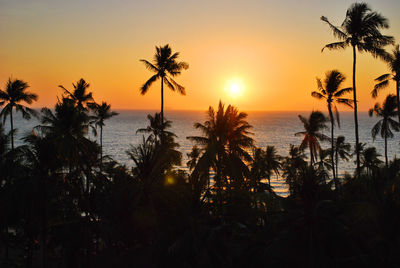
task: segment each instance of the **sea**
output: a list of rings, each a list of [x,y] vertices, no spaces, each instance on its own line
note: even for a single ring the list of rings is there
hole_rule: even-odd
[[[252,126],[251,130],[256,146],[264,148],[269,145],[275,146],[279,155],[284,156],[288,155],[290,144],[297,145],[301,143],[302,138],[294,135],[298,132],[303,131],[303,126],[297,115],[308,117],[311,111],[285,112],[275,112],[271,111],[255,112],[248,112],[247,120]],[[126,151],[142,142],[142,134],[135,132],[140,128],[145,128],[149,123],[146,115],[157,113],[153,110],[117,110],[119,115],[107,120],[103,129],[103,145],[104,154],[109,156],[128,167],[133,167],[134,163],[128,156]],[[172,122],[171,131],[177,135],[177,141],[180,145],[179,149],[183,155],[183,159],[181,169],[187,169],[185,165],[188,159],[187,155],[195,144],[186,138],[190,136],[198,136],[203,133],[193,127],[195,122],[203,122],[208,119],[205,111],[184,111],[166,110],[165,117]],[[367,111],[360,111],[359,116],[359,127],[360,141],[370,146],[374,146],[381,155],[381,159],[384,160],[384,140],[379,136],[373,141],[371,134],[371,129],[379,119],[375,117],[369,117]],[[353,148],[355,139],[354,132],[354,121],[352,112],[344,112],[340,113],[341,128],[335,128],[335,136],[343,135]],[[23,120],[21,114],[14,115],[15,120],[14,125],[17,130],[15,141],[16,146],[23,144],[22,138],[31,132],[33,128],[39,124],[39,119]],[[390,159],[400,154],[400,133],[394,133],[394,138],[388,140],[388,154]],[[287,195],[287,187],[280,176],[276,176],[271,183],[277,193],[283,195]],[[354,157],[347,162],[340,161],[339,166],[341,176],[346,172],[352,174],[355,168]],[[330,137],[329,123],[328,128],[322,132]],[[325,142],[321,146],[328,149],[331,143]],[[10,129],[8,120],[5,124],[6,130]],[[90,139],[97,139],[91,135]]]

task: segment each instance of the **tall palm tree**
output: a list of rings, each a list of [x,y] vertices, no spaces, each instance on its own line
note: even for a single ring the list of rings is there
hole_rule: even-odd
[[[373,116],[374,113],[378,117],[383,118],[377,122],[371,130],[371,135],[375,141],[376,136],[380,133],[381,137],[384,138],[385,153],[385,164],[387,168],[388,166],[387,143],[387,139],[394,137],[392,129],[396,131],[400,131],[400,123],[392,119],[392,117],[396,117],[397,113],[396,109],[397,105],[396,96],[389,94],[386,98],[382,106],[377,102],[374,107],[369,110],[369,116]]]
[[[353,93],[354,109],[355,135],[356,145],[360,143],[358,127],[356,79],[356,51],[371,53],[374,57],[378,57],[383,59],[387,59],[388,55],[383,48],[385,46],[394,43],[394,38],[391,36],[382,35],[379,29],[384,29],[389,28],[388,20],[377,12],[372,11],[368,4],[364,3],[353,3],[347,10],[345,19],[340,27],[335,26],[329,22],[327,18],[323,16],[321,18],[322,21],[326,22],[332,31],[334,36],[341,41],[329,44],[328,44],[323,48],[334,49],[344,49],[349,46],[352,46],[353,56]],[[360,159],[359,146],[356,146],[357,175],[360,175]]]
[[[36,116],[36,111],[20,103],[24,102],[30,104],[34,101],[36,101],[38,97],[36,94],[26,91],[29,86],[26,81],[16,79],[12,81],[10,77],[7,83],[5,91],[0,90],[0,106],[6,104],[0,113],[0,115],[3,119],[3,125],[6,120],[8,116],[10,116],[11,134],[11,143],[12,151],[14,148],[14,136],[13,113],[13,109],[15,108],[17,112],[21,112],[24,119],[29,120],[32,116]]]
[[[100,167],[101,167],[103,152],[103,127],[105,126],[104,121],[111,118],[112,117],[118,115],[118,113],[113,111],[111,111],[111,105],[103,101],[101,105],[96,103],[91,103],[89,104],[89,108],[95,113],[94,120],[95,125],[100,127],[100,160],[101,158]]]
[[[318,99],[323,99],[327,101],[327,105],[328,109],[331,126],[331,161],[333,178],[337,187],[336,175],[334,161],[334,130],[335,118],[338,125],[340,128],[340,122],[339,113],[336,106],[336,103],[344,104],[352,108],[352,100],[346,98],[342,98],[343,95],[353,90],[351,88],[347,88],[341,89],[341,84],[345,81],[345,76],[337,70],[333,70],[326,73],[326,77],[323,83],[322,83],[321,79],[317,78],[318,91],[314,91],[310,94],[314,97]],[[335,111],[335,117],[333,116],[332,107]]]
[[[179,52],[172,53],[171,47],[167,44],[168,45],[156,47],[156,53],[154,56],[153,63],[143,59],[139,61],[143,62],[147,69],[155,73],[155,74],[148,79],[142,86],[140,89],[142,95],[146,94],[149,88],[156,80],[161,79],[161,122],[165,121],[164,120],[164,90],[163,86],[166,85],[173,91],[177,90],[180,94],[184,95],[186,94],[185,89],[182,85],[178,84],[172,77],[179,75],[183,69],[188,69],[189,65],[185,62],[181,62],[177,61],[179,54]]]
[[[396,45],[391,55],[390,54],[387,60],[387,63],[391,72],[386,74],[382,75],[375,79],[375,81],[379,82],[374,86],[374,88],[371,93],[372,97],[376,98],[380,90],[388,86],[389,85],[389,81],[392,80],[396,82],[396,97],[398,116],[398,120],[400,123],[400,101],[399,97],[400,85],[400,52],[399,45]]]
[[[87,113],[83,112],[78,108],[73,100],[69,98],[64,98],[56,104],[54,112],[48,108],[42,108],[41,124],[34,128],[38,130],[47,137],[53,140],[57,145],[57,147],[65,165],[66,165],[71,173],[72,168],[77,165],[82,154],[79,152],[85,150],[85,144],[89,143],[89,141],[86,137],[89,127],[89,117]]]
[[[249,135],[251,126],[246,120],[247,114],[238,111],[238,109],[230,105],[226,108],[220,101],[217,112],[210,106],[207,114],[208,118],[204,123],[195,123],[194,127],[202,131],[203,136],[192,136],[186,137],[201,146],[202,151],[202,155],[198,161],[201,167],[207,169],[212,169],[215,173],[214,182],[215,180],[217,195],[217,203],[221,213],[223,181],[227,183],[228,174],[233,168],[232,163],[234,163],[236,169],[246,170],[247,168],[244,162],[252,159],[248,151],[252,148],[254,140]]]
[[[295,136],[302,136],[304,137],[300,145],[300,149],[305,149],[308,145],[310,152],[310,164],[312,165],[317,158],[317,156],[321,151],[320,141],[325,141],[330,139],[326,135],[320,132],[321,130],[326,128],[326,118],[321,112],[317,111],[312,111],[308,119],[300,115],[299,116],[300,120],[303,124],[305,131],[295,133]]]
[[[68,90],[63,86],[61,85],[58,86],[63,89],[66,94],[68,98],[72,99],[80,110],[86,110],[86,105],[94,101],[93,100],[92,92],[87,92],[88,88],[89,88],[90,84],[86,82],[82,77],[81,79],[76,82],[76,84],[72,84],[74,89],[72,92]]]

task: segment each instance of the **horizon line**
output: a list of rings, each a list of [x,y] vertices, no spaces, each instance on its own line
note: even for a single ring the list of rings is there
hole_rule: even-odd
[[[310,112],[315,111],[328,112],[328,111],[316,109],[306,110],[253,110],[239,109],[239,111],[246,112]],[[165,111],[188,112],[207,112],[208,108],[204,109],[170,109],[167,108],[163,110]],[[159,111],[159,109],[155,108],[144,109],[126,108],[115,108],[112,110],[119,111]],[[54,109],[54,107],[50,108],[47,106],[43,106],[41,107],[30,107],[33,109],[40,109],[45,108]],[[345,113],[354,112],[351,110],[344,110],[346,111],[341,111],[341,113]],[[370,110],[358,110],[358,112],[367,112]]]

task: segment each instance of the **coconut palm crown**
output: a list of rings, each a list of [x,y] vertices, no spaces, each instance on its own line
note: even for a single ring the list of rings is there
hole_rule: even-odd
[[[68,90],[63,86],[61,85],[58,86],[63,89],[68,98],[72,99],[75,103],[79,109],[84,110],[88,109],[86,107],[89,103],[93,102],[93,99],[92,92],[87,92],[87,91],[90,86],[90,84],[86,82],[82,77],[81,79],[76,82],[76,84],[72,84],[74,89],[72,92]]]

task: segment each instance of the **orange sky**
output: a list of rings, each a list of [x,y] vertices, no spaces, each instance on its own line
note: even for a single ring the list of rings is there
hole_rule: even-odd
[[[161,1],[96,0],[76,1],[41,0],[30,1],[16,0],[1,0],[0,5],[0,88],[4,88],[5,81],[11,76],[29,82],[31,90],[39,94],[39,100],[34,106],[53,106],[57,96],[63,92],[56,86],[61,84],[68,88],[72,87],[71,83],[82,77],[90,83],[96,101],[106,100],[116,109],[160,109],[160,86],[157,82],[144,97],[139,94],[139,87],[151,76],[138,59],[152,59],[155,45],[170,44],[173,50],[181,52],[181,59],[189,63],[190,68],[175,79],[186,87],[187,95],[181,96],[168,90],[165,96],[166,109],[188,109],[205,110],[210,105],[216,105],[220,99],[226,103],[233,104],[244,110],[300,110],[325,109],[325,105],[309,95],[316,87],[315,76],[323,78],[326,71],[336,68],[347,75],[346,87],[351,86],[352,51],[320,51],[324,44],[335,41],[327,26],[319,18],[324,15],[337,25],[342,22],[347,8],[354,1],[296,1],[292,0],[278,1],[210,1]],[[358,62],[358,90],[360,110],[367,110],[376,102],[369,95],[374,83],[373,79],[387,71],[385,64],[367,55],[360,55]],[[391,28],[384,32],[400,39],[400,20],[398,16],[400,0],[380,1],[368,1],[372,8],[380,12],[390,20]],[[226,82],[234,78],[240,79],[245,88],[241,98],[232,98],[226,92]],[[395,92],[393,86],[389,90]]]

